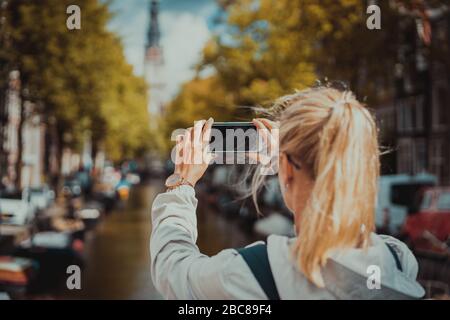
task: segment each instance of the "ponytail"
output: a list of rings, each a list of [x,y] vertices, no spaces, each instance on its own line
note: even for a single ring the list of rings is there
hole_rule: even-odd
[[[326,87],[310,89],[289,97],[290,104],[282,113],[280,119],[280,151],[295,157],[312,176],[314,184],[310,198],[302,212],[295,212],[299,222],[298,236],[292,250],[300,269],[308,279],[319,287],[325,286],[319,269],[326,264],[327,259],[334,250],[358,247],[367,247],[370,234],[374,228],[374,215],[377,192],[377,184],[379,173],[379,152],[376,125],[369,111],[357,101],[351,92],[343,92]]]

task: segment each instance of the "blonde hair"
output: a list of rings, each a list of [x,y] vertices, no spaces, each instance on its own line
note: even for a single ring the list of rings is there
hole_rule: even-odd
[[[374,228],[374,215],[377,193],[377,185],[379,173],[379,157],[378,134],[375,122],[367,108],[360,103],[350,91],[342,91],[328,87],[318,87],[280,98],[276,104],[280,126],[280,152],[289,155],[295,163],[300,163],[303,170],[307,170],[314,182],[311,195],[302,212],[296,212],[299,224],[298,236],[293,248],[293,253],[300,269],[308,279],[319,287],[323,287],[324,283],[320,270],[325,264],[331,252],[337,249],[360,247],[367,248],[370,235]],[[254,177],[253,191],[255,196],[261,182],[261,177]]]

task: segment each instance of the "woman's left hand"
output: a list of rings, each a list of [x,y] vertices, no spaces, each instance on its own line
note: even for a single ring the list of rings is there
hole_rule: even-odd
[[[187,129],[184,135],[177,136],[175,172],[179,174],[193,186],[197,183],[206,171],[213,158],[213,154],[207,151],[211,135],[211,128],[214,121],[211,117],[208,121],[203,120],[195,122],[194,127]]]

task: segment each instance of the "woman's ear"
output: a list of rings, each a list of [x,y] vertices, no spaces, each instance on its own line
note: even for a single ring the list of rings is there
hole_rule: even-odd
[[[288,185],[292,182],[294,174],[294,170],[293,166],[288,159],[288,158],[285,153],[281,153],[279,161],[280,172],[282,180],[283,185]]]

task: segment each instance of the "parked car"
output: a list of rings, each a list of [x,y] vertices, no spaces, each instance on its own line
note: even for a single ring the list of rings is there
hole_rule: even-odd
[[[94,200],[88,200],[80,209],[76,210],[74,215],[76,219],[82,220],[86,230],[90,230],[94,228],[97,224],[102,214],[105,210],[104,206],[101,202]]]
[[[126,180],[132,185],[138,185],[141,181],[140,176],[138,174],[134,173],[127,173],[126,176]]]
[[[44,210],[48,208],[53,203],[55,196],[55,195],[54,191],[50,189],[47,185],[44,185],[44,186],[36,188],[31,188],[30,191],[30,199],[31,203],[35,206],[37,210]]]
[[[125,201],[129,199],[131,184],[123,175],[122,177],[115,187],[118,199],[122,201]]]
[[[93,187],[93,199],[97,200],[103,205],[105,213],[109,213],[114,207],[116,203],[117,197],[115,186],[117,185],[120,180],[121,176],[120,172],[112,166],[108,165],[104,169],[100,176],[100,177]]]
[[[30,200],[30,191],[27,187],[21,191],[10,192],[4,191],[0,191],[0,224],[19,225],[24,225],[28,222],[33,219],[36,213],[36,208]]]
[[[375,223],[377,228],[380,232],[394,235],[398,235],[401,231],[403,225],[408,214],[417,211],[417,196],[424,188],[436,186],[438,182],[434,175],[426,174],[411,175],[402,174],[398,175],[389,175],[381,176],[379,182],[379,192],[378,196]]]
[[[81,196],[82,192],[82,187],[80,182],[77,178],[69,177],[65,179],[63,189],[63,194],[67,197],[77,197]]]
[[[79,182],[81,189],[81,191],[84,195],[89,196],[92,190],[93,181],[88,170],[82,169],[79,170],[79,171],[74,174],[74,178]]]
[[[450,238],[450,187],[433,187],[424,190],[420,197],[420,204],[417,212],[409,215],[406,220],[403,230],[404,234],[413,248],[427,250],[442,252],[449,252]]]

